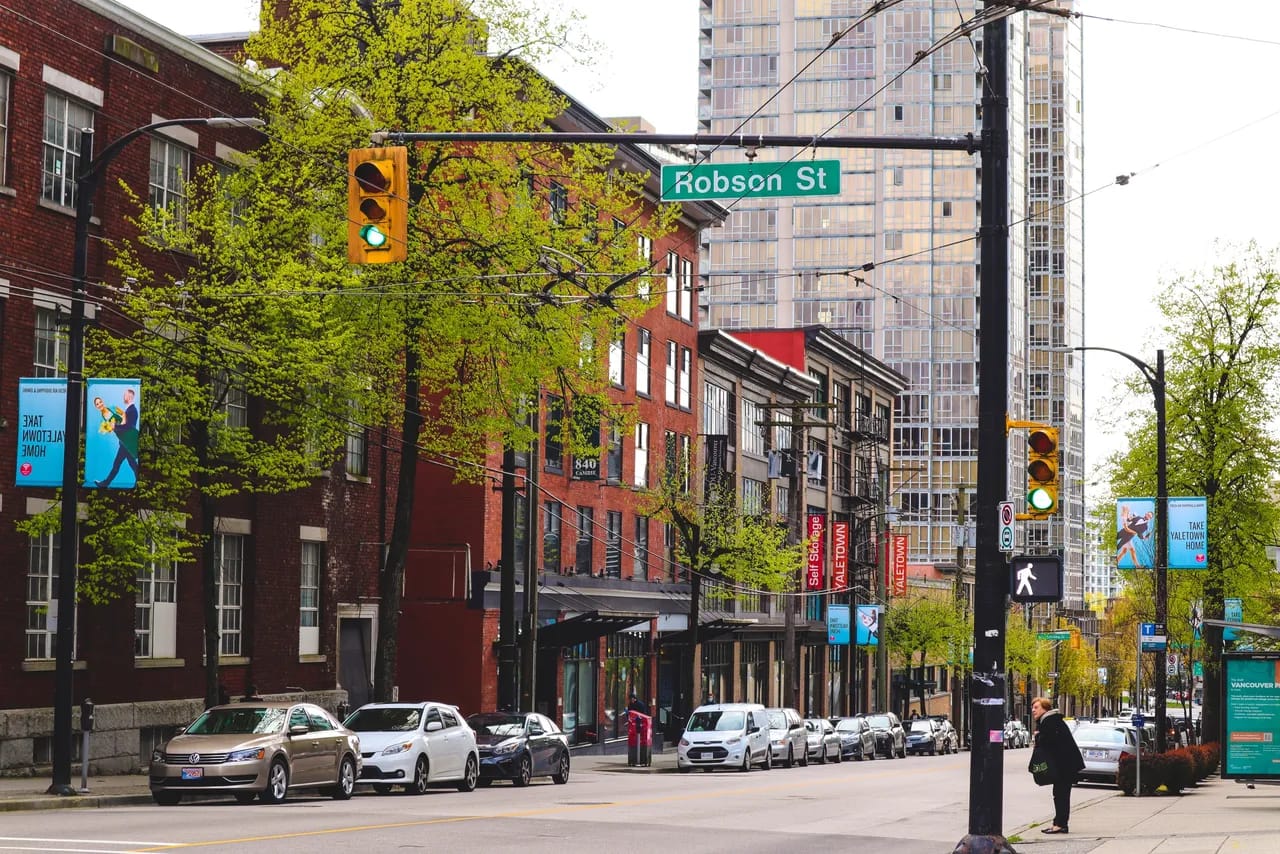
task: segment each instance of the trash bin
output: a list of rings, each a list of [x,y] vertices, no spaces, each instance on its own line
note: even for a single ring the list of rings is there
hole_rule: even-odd
[[[627,735],[628,743],[628,765],[632,767],[651,766],[652,744],[652,718],[639,712],[629,711]]]

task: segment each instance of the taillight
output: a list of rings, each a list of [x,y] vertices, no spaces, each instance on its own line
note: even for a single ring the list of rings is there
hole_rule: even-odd
[[[1121,751],[1119,759],[1123,762],[1126,759],[1130,759],[1134,758],[1133,755],[1126,751]]]

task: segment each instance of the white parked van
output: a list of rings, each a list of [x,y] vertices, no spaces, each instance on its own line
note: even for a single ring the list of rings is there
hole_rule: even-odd
[[[757,764],[768,770],[773,766],[769,740],[769,718],[765,708],[758,704],[727,703],[699,706],[691,716],[678,746],[677,765],[680,772],[688,773],[695,767],[702,767],[708,770],[715,767],[729,767],[747,771]]]

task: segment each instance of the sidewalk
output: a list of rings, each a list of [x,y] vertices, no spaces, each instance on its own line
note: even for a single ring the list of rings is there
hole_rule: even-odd
[[[1245,785],[1212,777],[1179,796],[1126,797],[1117,792],[1090,799],[1086,790],[1075,790],[1070,835],[1049,837],[1039,832],[1044,825],[1031,825],[1006,831],[1015,849],[1023,854],[1082,854],[1214,854],[1218,852],[1280,852],[1280,787],[1262,786],[1250,791]]]

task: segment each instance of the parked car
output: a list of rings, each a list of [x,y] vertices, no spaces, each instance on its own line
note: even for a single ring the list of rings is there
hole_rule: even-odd
[[[761,704],[709,704],[697,708],[690,717],[678,745],[677,766],[680,772],[687,773],[697,766],[709,770],[718,767],[732,767],[749,772],[757,763],[767,771],[772,768],[772,752],[769,739],[769,715]]]
[[[887,712],[869,715],[865,717],[872,730],[876,740],[875,753],[890,758],[905,758],[906,754],[905,732],[899,719],[895,713]]]
[[[1016,749],[1028,747],[1031,741],[1031,736],[1025,725],[1019,720],[1009,720],[1005,725],[1003,738],[1005,749]]]
[[[824,764],[830,759],[840,762],[841,750],[841,734],[837,732],[831,721],[825,719],[809,718],[804,721],[807,733],[807,750],[809,759],[818,761]]]
[[[906,736],[906,748],[908,753],[936,755],[940,752],[945,752],[945,739],[937,722],[929,718],[919,718],[910,721]]]
[[[471,792],[476,788],[479,775],[479,757],[475,735],[457,708],[446,704],[428,702],[424,703],[373,703],[362,706],[348,716],[343,725],[359,734],[363,763],[358,783],[372,783],[376,792],[388,793],[394,785],[403,785],[407,791],[423,795],[432,784],[453,783],[460,792]]]
[[[570,755],[568,737],[553,721],[538,713],[487,712],[474,714],[466,720],[473,731],[479,754],[479,786],[484,787],[499,779],[509,780],[517,787],[527,786],[535,777],[549,777],[557,784],[567,784],[570,771]]]
[[[876,754],[876,737],[865,717],[860,715],[837,719],[835,727],[841,738],[841,746],[840,759],[854,759],[858,761],[865,759],[874,759]]]
[[[769,719],[769,739],[773,762],[783,762],[788,768],[792,767],[798,762],[802,765],[808,765],[807,735],[803,719],[794,708],[772,708],[767,710]]]
[[[958,731],[947,716],[931,716],[939,728],[945,747],[942,753],[958,753],[960,740]]]
[[[341,801],[350,798],[361,771],[361,755],[358,735],[340,724],[330,713],[313,704],[282,701],[261,701],[219,705],[207,709],[175,737],[152,753],[149,770],[151,794],[158,805],[176,805],[187,792],[223,792],[232,794],[239,803],[247,803],[258,797],[265,803],[281,803],[291,790],[317,790]]]
[[[1075,729],[1073,736],[1084,760],[1085,766],[1078,777],[1083,780],[1116,784],[1119,760],[1126,755],[1134,755],[1137,751],[1137,733],[1135,729],[1091,724],[1082,724]]]

